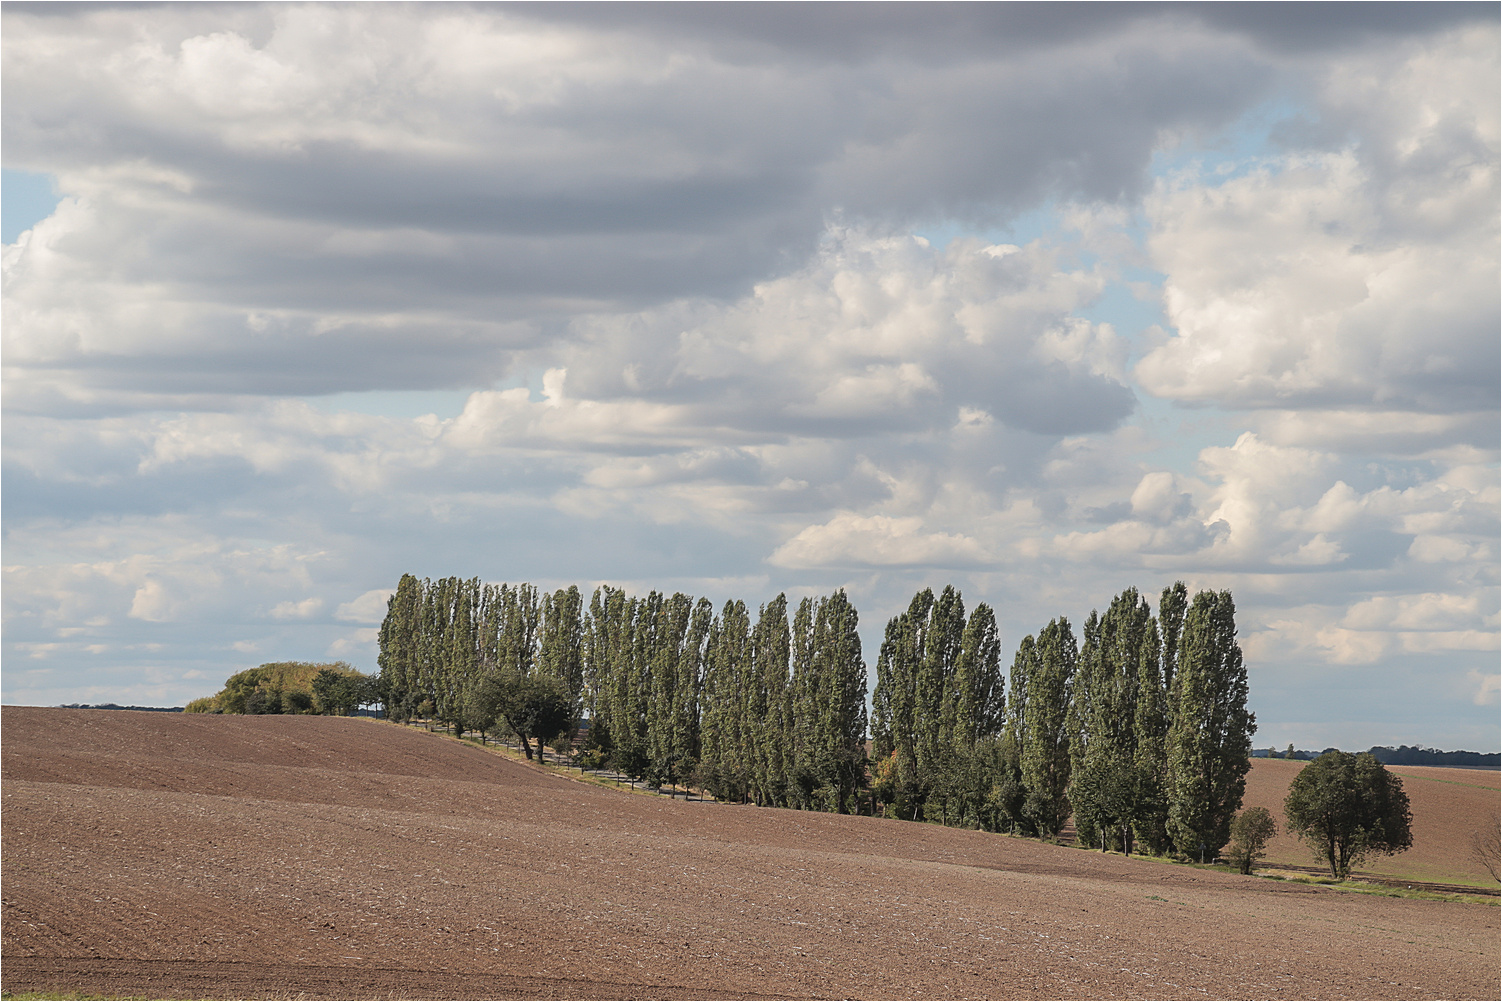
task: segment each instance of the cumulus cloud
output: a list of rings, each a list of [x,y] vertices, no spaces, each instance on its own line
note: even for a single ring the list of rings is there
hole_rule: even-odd
[[[388,601],[393,593],[393,589],[373,589],[347,602],[341,604],[335,609],[334,618],[344,621],[360,623],[377,623],[382,621],[386,614]]]
[[[1269,69],[1244,40],[1186,17],[1122,18],[1118,32],[1039,30],[1040,43],[1001,60],[981,49],[959,62],[933,61],[878,32],[891,47],[857,60],[788,58],[785,50],[741,45],[768,16],[695,32],[687,14],[673,33],[638,24],[561,24],[541,10],[300,5],[210,13],[207,8],[85,9],[68,16],[16,7],[5,12],[3,124],[8,162],[52,172],[67,199],[6,254],[7,407],[65,413],[77,408],[202,407],[225,395],[329,393],[361,388],[482,387],[508,374],[513,352],[542,343],[549,319],[699,296],[736,296],[814,249],[833,211],[888,223],[979,212],[999,219],[1045,195],[1113,199],[1142,188],[1158,133],[1226,123],[1262,91]],[[991,38],[1013,37],[1011,23],[991,25]]]
[[[1256,408],[1330,409],[1344,412],[1343,437],[1352,438],[1355,410],[1453,415],[1495,411],[1498,401],[1498,152],[1495,31],[1472,28],[1436,39],[1430,45],[1339,62],[1326,75],[1320,97],[1330,118],[1357,133],[1339,149],[1302,151],[1267,159],[1243,176],[1223,180],[1195,173],[1165,182],[1146,204],[1154,229],[1148,244],[1155,263],[1166,275],[1163,303],[1175,333],[1138,362],[1136,373],[1148,391],[1177,400]],[[1284,431],[1310,431],[1310,419],[1283,418]],[[1392,434],[1393,418],[1379,416],[1369,435]]]
[[[894,518],[880,515],[864,517],[843,511],[825,524],[807,527],[774,551],[769,559],[774,565],[790,567],[861,566],[937,566],[950,568],[989,563],[991,558],[976,541],[961,535],[938,532],[923,532],[920,517]]]
[[[1008,643],[1059,613],[1079,618],[1125,585],[1233,588],[1263,722],[1300,720],[1312,687],[1363,674],[1338,707],[1352,730],[1422,704],[1428,731],[1493,746],[1498,628],[1496,31],[1494,11],[1406,6],[1288,9],[1276,20],[1227,8],[821,7],[308,6],[6,7],[0,56],[6,165],[52,175],[63,198],[53,214],[3,250],[5,646],[27,669],[4,674],[6,700],[174,702],[255,661],[333,656],[372,668],[376,626],[399,574],[680,589],[722,598],[849,589],[871,630],[921,586],[952,582],[997,608]],[[442,390],[446,403],[386,412],[376,396]]]

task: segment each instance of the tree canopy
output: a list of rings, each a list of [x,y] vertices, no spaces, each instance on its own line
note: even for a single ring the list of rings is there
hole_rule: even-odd
[[[1291,784],[1283,807],[1289,830],[1300,837],[1338,880],[1348,876],[1353,866],[1371,855],[1399,853],[1412,846],[1410,805],[1400,778],[1391,773],[1370,753],[1353,754],[1330,750],[1302,769]]]
[[[191,701],[184,712],[247,714],[313,713],[347,714],[359,706],[378,702],[380,697],[375,678],[361,673],[344,661],[326,663],[302,662],[273,662],[239,672],[227,678],[224,688],[214,696]]]

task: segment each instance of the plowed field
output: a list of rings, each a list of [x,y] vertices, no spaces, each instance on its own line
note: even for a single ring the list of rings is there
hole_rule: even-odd
[[[1475,884],[1495,889],[1497,885],[1471,854],[1470,838],[1475,831],[1497,826],[1502,803],[1498,771],[1406,766],[1391,766],[1390,771],[1401,777],[1412,808],[1414,846],[1408,851],[1392,856],[1374,857],[1357,869],[1357,875],[1453,884]],[[1283,830],[1282,805],[1292,780],[1307,763],[1297,761],[1254,759],[1247,784],[1244,806],[1264,806],[1279,822],[1280,832],[1270,846],[1266,862],[1273,867],[1282,864],[1317,865],[1308,848]]]
[[[3,987],[10,992],[36,988],[160,997],[421,997],[630,998],[813,997],[1496,998],[1500,992],[1497,907],[1358,895],[910,823],[666,800],[586,786],[447,739],[372,721],[310,717],[239,717],[7,707],[3,709]]]

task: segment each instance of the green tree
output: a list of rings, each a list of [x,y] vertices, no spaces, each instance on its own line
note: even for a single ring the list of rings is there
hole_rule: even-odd
[[[968,746],[982,740],[998,737],[1005,723],[1005,691],[1000,669],[1001,643],[993,610],[986,603],[980,603],[973,610],[965,627],[955,671],[955,694],[956,715],[954,738],[957,744]]]
[[[1289,830],[1299,836],[1330,869],[1332,876],[1340,880],[1348,876],[1352,867],[1370,855],[1399,853],[1412,846],[1410,805],[1401,781],[1369,753],[1351,754],[1333,750],[1322,755],[1301,770],[1291,784],[1283,807]]]
[[[1093,611],[1085,625],[1078,675],[1074,687],[1071,764],[1074,774],[1071,790],[1077,828],[1086,844],[1116,845],[1130,854],[1135,826],[1151,810],[1152,790],[1150,771],[1138,768],[1138,705],[1143,696],[1143,658],[1157,655],[1151,648],[1158,642],[1149,605],[1133,587],[1115,597],[1104,616],[1098,618]],[[1147,699],[1155,697],[1156,673],[1149,673]]]
[[[714,610],[708,599],[700,598],[693,606],[677,665],[678,678],[673,690],[675,702],[670,757],[675,775],[686,779],[695,772],[700,754],[700,699],[708,636]]]
[[[537,739],[539,759],[546,761],[542,746],[565,732],[573,721],[572,702],[563,683],[558,679],[547,676],[522,677],[510,672],[498,672],[480,681],[472,690],[469,701],[474,707],[477,720],[503,719],[521,741],[526,756],[530,761],[533,757],[531,739]]]
[[[1071,813],[1067,792],[1070,775],[1070,738],[1068,722],[1072,685],[1078,658],[1078,649],[1069,621],[1061,616],[1044,628],[1034,646],[1026,684],[1026,726],[1021,752],[1022,781],[1026,791],[1024,814],[1037,832],[1051,836],[1057,834]]]
[[[1180,638],[1188,605],[1187,588],[1181,580],[1170,587],[1164,588],[1159,600],[1158,627],[1162,644],[1162,654],[1160,670],[1165,691],[1173,692],[1179,654]]]
[[[1243,811],[1233,820],[1230,831],[1232,840],[1229,855],[1230,860],[1237,866],[1242,874],[1250,874],[1258,861],[1265,855],[1267,845],[1276,833],[1276,824],[1270,812],[1264,807],[1252,807]]]
[[[1035,666],[1037,655],[1034,638],[1030,635],[1021,640],[1010,671],[1009,686],[1010,696],[1007,707],[1006,734],[1020,755],[1027,735],[1028,681],[1036,670]]]
[[[915,820],[927,793],[927,780],[920,772],[918,760],[920,710],[918,696],[918,677],[921,671],[930,614],[934,602],[932,590],[924,589],[915,595],[906,612],[888,621],[877,659],[877,681],[873,696],[873,758],[882,764],[879,796],[892,807],[891,816]]]
[[[790,746],[786,716],[791,657],[791,637],[788,624],[786,595],[780,593],[772,602],[762,607],[752,638],[753,688],[750,698],[750,714],[755,733],[755,760],[753,770],[754,795],[758,804],[780,806],[787,804],[788,786],[788,753]]]
[[[234,674],[228,678],[222,691],[216,698],[221,712],[232,714],[245,714],[250,712],[249,705],[252,697],[258,690],[267,673],[264,668],[253,668]]]
[[[1156,621],[1149,621],[1138,666],[1138,695],[1134,721],[1136,748],[1134,762],[1136,805],[1133,820],[1135,836],[1146,843],[1150,852],[1160,854],[1166,852],[1171,843],[1167,830],[1168,810],[1167,792],[1168,782],[1167,739],[1169,727],[1167,696],[1160,676],[1161,646]]]
[[[314,677],[311,684],[313,698],[320,713],[333,714],[347,711],[353,703],[353,695],[348,676],[334,670],[326,668],[319,671]]]
[[[424,586],[422,582],[411,574],[403,574],[393,595],[388,599],[387,612],[380,628],[378,664],[381,682],[389,716],[398,716],[401,707],[408,705],[408,694],[415,689],[419,658],[419,637]]]
[[[708,638],[702,701],[702,753],[698,775],[700,784],[718,799],[745,801],[748,791],[748,762],[745,754],[744,689],[750,673],[750,617],[743,601],[727,601],[711,625]]]
[[[963,600],[952,586],[946,586],[930,607],[916,680],[914,727],[916,756],[920,774],[936,777],[945,769],[952,755],[954,726],[957,708],[954,680],[962,648],[965,620]]]
[[[579,701],[584,685],[583,658],[583,608],[581,595],[577,587],[572,586],[543,597],[542,605],[542,629],[537,667],[542,674],[559,679],[572,701]]]
[[[648,739],[651,761],[651,780],[658,785],[675,784],[680,777],[677,733],[680,698],[677,690],[683,679],[679,661],[687,655],[686,648],[694,600],[681,593],[676,593],[657,607],[649,657],[651,698],[647,705]]]
[[[866,762],[864,747],[867,725],[866,698],[868,679],[858,631],[858,614],[842,589],[819,602],[814,614],[809,703],[815,716],[808,757],[828,796],[822,808],[848,814],[854,807],[854,798],[864,779]]]
[[[1236,641],[1235,610],[1230,592],[1198,592],[1184,618],[1172,684],[1170,728],[1168,738],[1169,790],[1168,831],[1179,851],[1188,856],[1214,857],[1229,840],[1231,820],[1242,805],[1246,774],[1250,768],[1251,737],[1256,728],[1254,715],[1247,710],[1248,682],[1241,650]]]
[[[793,614],[790,632],[791,664],[787,717],[791,747],[789,755],[789,806],[799,809],[814,808],[814,792],[820,783],[815,750],[816,717],[814,667],[814,599],[804,596]]]
[[[493,677],[476,680],[465,693],[464,714],[467,727],[481,735],[482,745],[486,742],[488,734],[495,729],[499,718],[500,698],[488,691]]]

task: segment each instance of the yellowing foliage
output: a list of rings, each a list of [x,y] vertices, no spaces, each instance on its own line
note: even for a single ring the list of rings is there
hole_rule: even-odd
[[[362,674],[346,662],[319,663],[290,661],[264,664],[232,675],[217,695],[193,701],[185,708],[185,712],[232,713],[316,713],[312,682],[321,670],[331,670],[343,675],[364,678]]]

